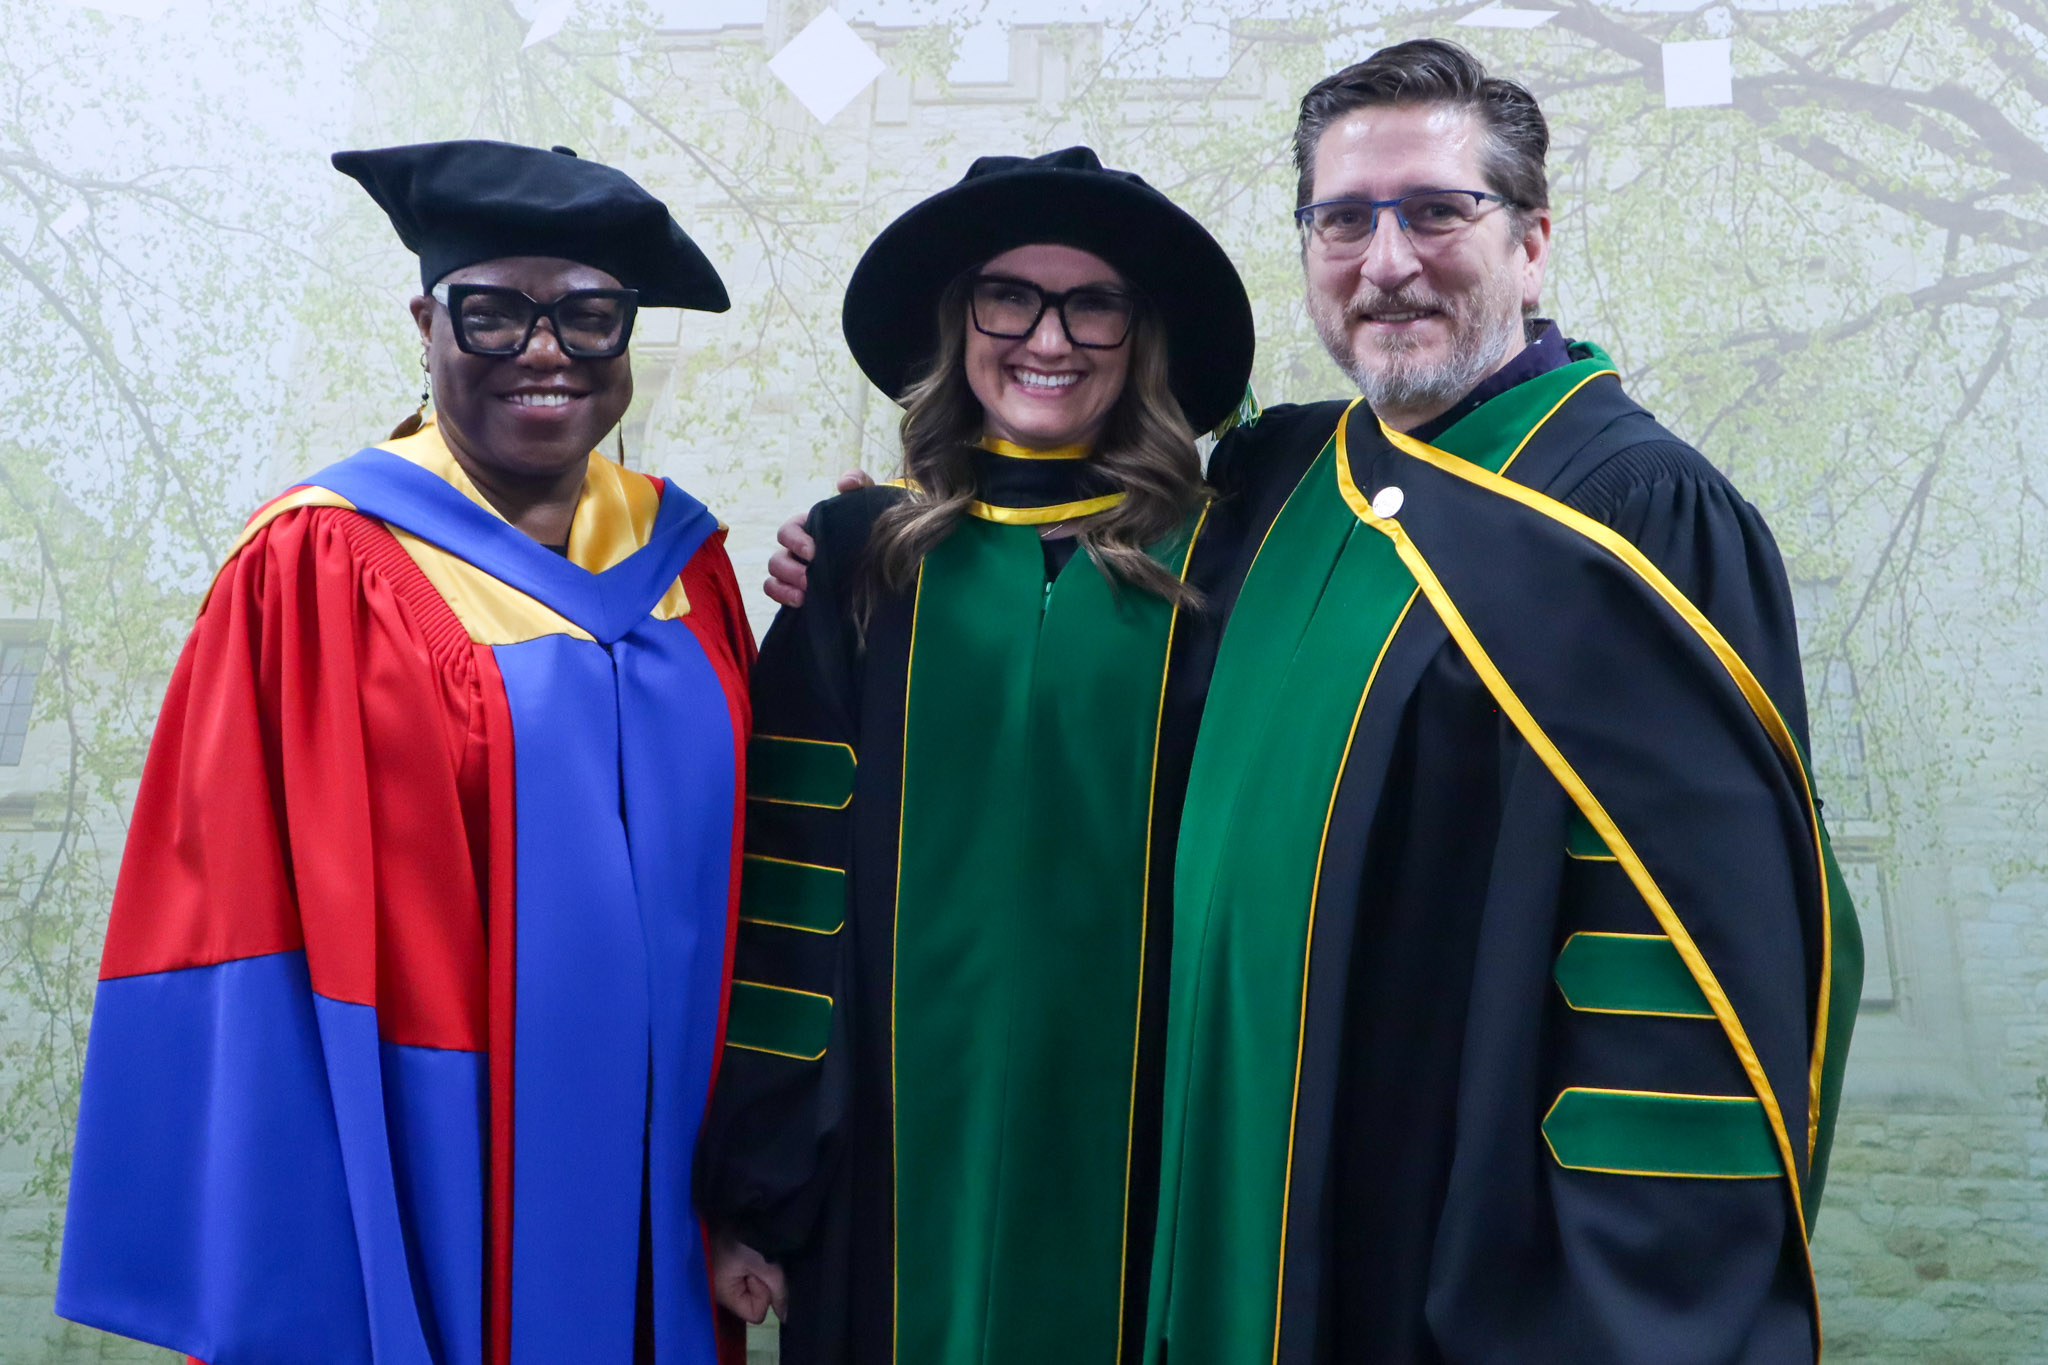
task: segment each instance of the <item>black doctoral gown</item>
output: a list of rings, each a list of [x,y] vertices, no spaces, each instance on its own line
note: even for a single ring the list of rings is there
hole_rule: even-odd
[[[1819,1330],[1803,1224],[1818,1200],[1861,961],[1853,920],[1805,787],[1806,716],[1790,591],[1764,520],[1708,462],[1625,396],[1598,352],[1578,349],[1576,387],[1523,432],[1505,477],[1624,543],[1737,655],[1782,726],[1775,750],[1749,699],[1681,610],[1585,531],[1444,475],[1355,408],[1343,441],[1344,403],[1275,408],[1225,441],[1211,464],[1219,554],[1205,587],[1234,616],[1222,638],[1183,828],[1198,840],[1205,762],[1240,747],[1225,840],[1290,791],[1258,787],[1292,760],[1250,755],[1273,740],[1225,675],[1265,676],[1278,709],[1318,689],[1343,689],[1351,728],[1312,815],[1322,820],[1302,923],[1288,919],[1279,882],[1244,887],[1234,918],[1207,909],[1202,850],[1180,848],[1162,1193],[1146,1359],[1179,1365],[1599,1362],[1786,1362],[1812,1359]],[[1300,526],[1303,499],[1338,500],[1344,482],[1367,541],[1405,521],[1443,583],[1414,593],[1359,676],[1302,677],[1318,631],[1353,611],[1339,568],[1293,589],[1312,603],[1296,654],[1243,667],[1274,598],[1246,592]],[[1618,857],[1514,719],[1441,617],[1456,604],[1552,734],[1628,836]],[[1645,865],[1689,929],[1660,921],[1632,873]],[[1270,987],[1282,1045],[1260,1051],[1253,998]],[[1278,935],[1284,972],[1256,980],[1258,957]],[[1279,1104],[1268,1133],[1245,1136],[1265,1095]]]

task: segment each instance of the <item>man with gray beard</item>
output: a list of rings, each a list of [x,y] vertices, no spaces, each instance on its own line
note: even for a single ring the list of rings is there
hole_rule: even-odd
[[[1306,301],[1322,340],[1362,397],[1272,409],[1223,438],[1207,472],[1217,492],[1187,574],[1209,605],[1181,622],[1162,715],[1201,717],[1192,746],[1162,729],[1158,780],[1187,783],[1184,809],[1160,811],[1153,847],[1175,851],[1171,944],[1148,942],[1148,963],[1171,971],[1164,1046],[1139,1055],[1129,1199],[1134,1227],[1156,1208],[1156,1236],[1130,1239],[1128,1293],[1150,1292],[1146,1330],[1120,1357],[1147,1365],[1782,1364],[1816,1359],[1820,1329],[1808,1249],[1861,974],[1861,948],[1808,776],[1806,711],[1789,586],[1765,521],[1707,461],[1626,396],[1607,354],[1535,316],[1551,248],[1546,119],[1532,96],[1448,42],[1390,46],[1317,84],[1303,99],[1294,142]],[[770,595],[798,600],[808,545],[788,526]]]
[[[1796,1362],[1816,1358],[1819,1326],[1807,1246],[1861,971],[1860,948],[1807,774],[1805,705],[1788,583],[1765,522],[1717,471],[1624,394],[1607,354],[1534,319],[1551,245],[1544,117],[1532,96],[1452,44],[1427,40],[1390,47],[1318,84],[1303,100],[1294,143],[1308,312],[1362,399],[1271,409],[1216,450],[1208,557],[1191,577],[1230,618],[1219,640],[1179,829],[1146,1365],[1416,1365],[1427,1362]]]

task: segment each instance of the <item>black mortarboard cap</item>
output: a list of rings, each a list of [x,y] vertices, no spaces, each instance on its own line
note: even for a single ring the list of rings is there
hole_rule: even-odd
[[[423,291],[451,272],[490,259],[524,255],[559,257],[602,269],[639,293],[641,305],[723,312],[731,306],[717,271],[662,203],[625,173],[558,147],[547,150],[493,141],[463,140],[334,153],[334,168],[358,180],[389,217],[401,241],[420,256]]]

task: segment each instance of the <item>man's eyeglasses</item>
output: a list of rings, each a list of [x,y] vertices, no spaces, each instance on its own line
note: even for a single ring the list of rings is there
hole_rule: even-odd
[[[626,351],[638,305],[638,292],[631,289],[583,289],[569,291],[544,304],[517,289],[495,285],[435,284],[431,295],[449,311],[457,347],[466,354],[501,357],[522,355],[542,320],[548,321],[561,351],[578,359],[614,358]]]
[[[1399,227],[1420,248],[1443,243],[1464,233],[1493,204],[1507,205],[1512,201],[1491,192],[1464,190],[1429,190],[1382,201],[1359,198],[1340,198],[1308,204],[1296,210],[1295,219],[1327,256],[1342,257],[1361,254],[1370,243],[1383,210],[1392,209]]]
[[[978,276],[971,282],[970,310],[976,329],[986,335],[1004,340],[1019,340],[1033,335],[1048,308],[1057,312],[1067,339],[1078,348],[1111,349],[1120,346],[1128,336],[1136,305],[1132,294],[1102,286],[1087,286],[1062,292],[1049,292],[1027,281],[1001,276]]]

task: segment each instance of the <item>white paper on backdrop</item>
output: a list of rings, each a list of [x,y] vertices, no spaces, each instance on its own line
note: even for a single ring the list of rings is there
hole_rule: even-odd
[[[859,37],[835,9],[826,9],[769,61],[770,70],[820,122],[829,122],[882,73],[885,66],[872,47]]]
[[[1542,25],[1554,17],[1558,11],[1510,9],[1494,4],[1473,12],[1458,20],[1455,26],[1509,29],[1529,29]]]
[[[1667,108],[1699,107],[1732,104],[1732,42],[1728,39],[1702,40],[1662,44],[1665,104]]]
[[[536,8],[530,28],[522,44],[522,49],[530,48],[555,36],[562,30],[575,8],[576,0],[542,0],[541,4]]]

